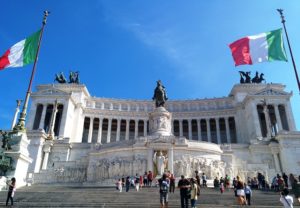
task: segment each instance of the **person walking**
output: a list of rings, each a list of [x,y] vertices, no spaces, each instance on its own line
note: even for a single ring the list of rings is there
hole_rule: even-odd
[[[191,206],[192,208],[196,208],[196,204],[198,197],[199,192],[200,194],[200,188],[197,184],[196,180],[193,178],[192,177],[190,181],[191,185],[191,189],[190,187],[191,193]]]
[[[202,185],[203,187],[207,187],[207,178],[204,172],[202,175]]]
[[[128,192],[130,187],[131,181],[130,177],[128,176],[127,175],[125,183],[126,191],[127,192]]]
[[[170,187],[169,191],[170,193],[173,192],[174,194],[175,188],[175,178],[174,174],[171,174],[170,179]]]
[[[144,186],[148,186],[148,175],[146,171],[143,176],[143,182]]]
[[[139,191],[140,183],[140,178],[136,172],[135,181],[134,180],[135,184],[135,188],[137,192]]]
[[[9,183],[7,183],[8,187],[8,193],[6,202],[6,206],[8,206],[9,199],[11,202],[11,206],[13,206],[13,200],[14,194],[16,190],[16,179],[13,177]]]
[[[184,175],[181,175],[181,178],[178,183],[178,187],[180,190],[181,207],[182,208],[188,208],[189,195],[190,183],[187,179],[185,179]]]
[[[149,171],[148,174],[148,186],[151,187],[152,185],[153,175],[152,171]]]
[[[158,181],[159,185],[160,201],[161,206],[159,207],[164,208],[168,208],[168,193],[170,182],[166,174],[164,173],[162,177]]]
[[[284,208],[293,208],[293,197],[289,195],[289,192],[287,188],[284,188],[281,193],[280,202],[283,204]]]
[[[244,184],[245,188],[244,192],[245,192],[246,199],[246,203],[250,206],[251,205],[251,201],[252,191],[249,185]]]
[[[117,184],[116,182],[117,188],[119,191],[120,192],[122,192],[122,180],[120,179],[118,179]]]
[[[244,183],[241,181],[239,176],[237,176],[237,185],[236,187],[237,201],[240,206],[243,205],[247,204],[246,203],[245,196],[244,187]]]

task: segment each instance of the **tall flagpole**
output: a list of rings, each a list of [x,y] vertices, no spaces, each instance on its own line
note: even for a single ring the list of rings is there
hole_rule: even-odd
[[[289,40],[288,35],[285,24],[285,20],[283,14],[283,9],[277,9],[277,10],[279,13],[281,17],[282,22],[286,36],[288,45],[292,60],[294,70],[297,81],[299,91],[300,93],[300,84],[298,75],[295,62],[294,60],[292,51]]]
[[[18,122],[14,128],[13,129],[14,132],[22,132],[26,131],[25,125],[26,115],[29,99],[31,92],[32,83],[35,73],[36,69],[36,65],[38,58],[39,51],[45,25],[46,25],[47,18],[50,12],[48,11],[44,11],[44,15],[42,25],[41,33],[39,39],[37,51],[33,67],[28,88],[25,99],[21,114],[20,115]]]

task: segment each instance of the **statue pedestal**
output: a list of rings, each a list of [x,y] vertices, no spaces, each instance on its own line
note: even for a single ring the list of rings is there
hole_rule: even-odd
[[[14,145],[12,145],[12,149],[5,151],[4,152],[5,156],[10,157],[11,159],[11,165],[13,169],[6,172],[9,180],[13,177],[16,177],[16,181],[17,187],[21,187],[26,185],[27,172],[28,170],[29,165],[32,161],[33,160],[29,157],[29,153],[27,149],[29,142],[27,138],[27,134],[25,133],[20,133],[12,136],[12,141],[18,142]]]
[[[149,134],[152,136],[172,136],[171,126],[172,114],[169,112],[163,107],[157,107],[159,108],[155,108],[153,112],[149,113]]]

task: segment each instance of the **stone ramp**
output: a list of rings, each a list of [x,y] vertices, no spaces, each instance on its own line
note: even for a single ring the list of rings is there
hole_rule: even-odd
[[[120,193],[115,188],[109,187],[93,187],[71,186],[40,185],[36,186],[26,187],[17,190],[15,198],[15,207],[68,207],[72,208],[81,207],[116,208],[159,208],[159,197],[158,188],[144,188],[137,193],[132,187],[128,193],[124,192]],[[226,190],[224,194],[221,195],[218,190],[216,190],[209,188],[201,189],[201,195],[198,201],[197,208],[218,208],[239,207],[236,202],[232,189]],[[283,207],[279,201],[279,193],[269,192],[254,191],[253,195],[252,206],[254,208],[279,208]],[[169,196],[169,208],[180,208],[179,190],[175,190],[175,194],[171,193]],[[7,192],[3,190],[0,194],[1,199],[0,206],[4,206]]]

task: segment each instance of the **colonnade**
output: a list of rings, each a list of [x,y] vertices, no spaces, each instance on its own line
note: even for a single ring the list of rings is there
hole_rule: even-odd
[[[106,143],[117,142],[123,140],[130,140],[135,139],[140,136],[147,136],[149,129],[149,123],[147,119],[122,119],[95,117],[85,117],[83,128],[83,132],[82,143]],[[174,119],[172,122],[172,131],[175,136],[184,137],[190,140],[213,142],[218,144],[227,143],[236,143],[236,136],[235,121],[234,117],[221,117],[219,118],[189,119]]]

